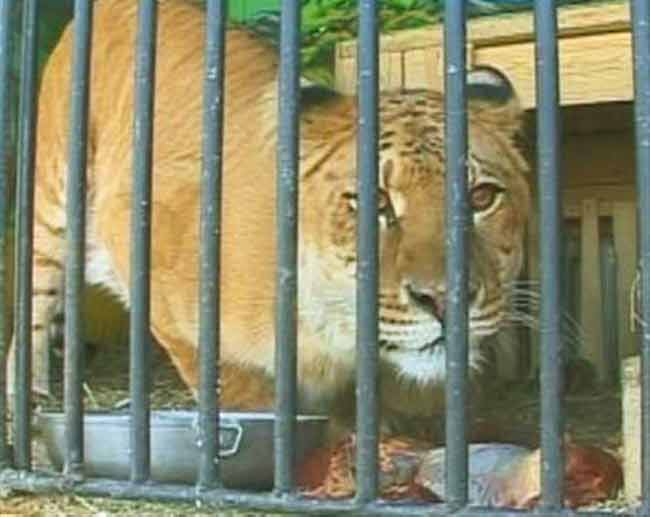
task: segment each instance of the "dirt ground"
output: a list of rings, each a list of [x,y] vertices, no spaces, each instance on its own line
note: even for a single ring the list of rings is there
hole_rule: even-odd
[[[17,495],[6,495],[0,502],[0,516],[8,516],[46,517],[91,516],[95,517],[122,516],[131,517],[153,515],[161,517],[183,516],[194,517],[214,517],[215,511],[202,511],[189,504],[167,504],[125,501],[114,501],[106,499],[86,498],[75,496],[43,496]],[[260,514],[221,510],[215,515],[239,517],[258,515]]]
[[[73,495],[35,496],[27,494],[5,493],[0,495],[0,515],[51,516],[91,515],[98,517],[117,515],[133,516],[148,515],[170,516],[175,515],[202,516],[216,514],[188,504],[167,504],[78,497]],[[575,443],[602,447],[622,457],[620,395],[616,389],[598,390],[589,388],[577,390],[566,397],[566,432]],[[87,382],[85,388],[85,402],[88,409],[109,408],[128,397],[128,354],[119,349],[102,348],[89,351]],[[490,403],[475,416],[477,420],[493,423],[498,427],[508,427],[512,429],[535,429],[539,421],[539,404],[535,383],[525,382],[496,388]],[[153,377],[152,408],[182,408],[192,405],[190,393],[184,386],[164,354],[155,347],[153,355]],[[623,512],[626,503],[620,498],[597,507]],[[251,513],[231,511],[220,511],[218,515],[230,516],[259,515]],[[537,441],[537,437],[522,438],[533,444]]]

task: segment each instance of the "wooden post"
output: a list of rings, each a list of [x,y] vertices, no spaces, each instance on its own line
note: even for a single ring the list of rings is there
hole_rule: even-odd
[[[622,409],[624,464],[624,486],[626,499],[633,504],[638,502],[641,496],[641,417],[640,358],[637,354],[622,361]]]
[[[621,357],[626,357],[637,353],[638,347],[637,338],[630,326],[630,289],[635,276],[637,247],[636,226],[636,207],[634,202],[614,202],[613,207],[613,219],[614,237],[618,268],[617,279],[618,331],[619,352]]]
[[[581,234],[581,300],[580,305],[581,323],[585,335],[583,354],[594,366],[600,381],[604,380],[606,373],[606,365],[603,350],[602,303],[599,244],[598,209],[598,201],[594,199],[585,199],[582,203]]]

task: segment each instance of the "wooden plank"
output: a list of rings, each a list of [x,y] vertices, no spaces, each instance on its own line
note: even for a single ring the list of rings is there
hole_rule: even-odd
[[[629,7],[626,1],[606,4],[586,6],[566,6],[558,10],[558,32],[561,38],[589,34],[629,31]],[[487,17],[475,18],[468,22],[468,39],[475,47],[493,45],[499,45],[521,41],[534,41],[532,12]],[[381,45],[383,51],[391,52],[438,46],[443,47],[444,37],[442,24],[423,28],[405,30],[382,36]],[[337,57],[356,57],[356,41],[347,41],[338,44]]]
[[[598,211],[598,201],[594,199],[583,200],[582,207],[581,230],[580,234],[581,244],[581,293],[580,306],[581,324],[584,334],[584,341],[581,355],[592,363],[600,380],[604,380],[606,373],[606,366],[603,351],[602,306],[599,242]]]
[[[609,187],[603,186],[595,186],[563,191],[563,213],[565,217],[578,218],[582,217],[582,202],[586,199],[590,198],[599,200],[598,207],[599,216],[613,216],[615,212],[614,204],[618,202],[625,203],[634,203],[636,198],[636,192],[633,186],[620,187],[616,186]]]
[[[379,60],[379,83],[380,89],[385,90],[393,89],[402,87],[404,82],[403,72],[404,68],[403,63],[403,57],[401,52],[380,53]],[[337,60],[335,64],[335,88],[339,91],[352,95],[356,93],[357,70],[355,60]]]
[[[629,321],[630,307],[630,290],[636,271],[637,242],[636,213],[636,204],[632,202],[614,202],[613,219],[614,237],[618,268],[617,277],[618,333],[618,344],[620,357],[627,357],[638,353],[638,339],[630,327]]]
[[[379,57],[379,85],[381,90],[389,90],[402,87],[404,82],[403,71],[403,56],[401,52],[391,52],[389,53],[382,53]]]
[[[335,71],[334,86],[336,90],[346,94],[353,95],[356,90],[356,63],[354,59],[345,58],[347,59],[335,59]]]
[[[404,86],[408,88],[424,88],[439,91],[443,91],[444,87],[444,81],[442,70],[444,63],[442,50],[438,47],[426,49],[418,49],[408,50],[404,52]]]
[[[615,203],[630,204],[634,205],[636,201],[636,191],[633,186],[627,187],[612,186],[612,187],[598,186],[576,189],[564,190],[562,203],[563,215],[565,219],[581,219],[583,211],[582,203],[586,199],[598,199],[598,212],[599,216],[615,216]],[[533,211],[537,205],[537,199],[533,198]]]
[[[633,97],[631,46],[628,5],[615,3],[596,6],[586,6],[561,9],[559,16],[561,84],[561,101],[564,106],[613,101],[630,101]],[[527,109],[535,106],[534,35],[531,13],[475,19],[468,24],[468,44],[474,48],[474,59],[477,64],[488,64],[502,69],[512,80],[521,98],[523,107]],[[402,31],[381,38],[382,52],[411,52],[419,49],[420,53],[413,55],[415,70],[407,73],[410,82],[426,84],[429,78],[430,69],[417,64],[438,61],[443,45],[441,25],[427,28]],[[356,42],[340,43],[336,55],[336,73],[352,73],[356,65],[345,63],[356,59]],[[337,84],[348,87],[341,90],[351,94],[349,78],[337,78]]]
[[[630,36],[629,32],[621,32],[566,38],[559,41],[560,61],[560,97],[562,106],[573,106],[608,102],[631,101],[633,97],[633,74]],[[474,47],[473,60],[477,65],[483,64],[496,67],[505,73],[512,82],[524,109],[535,108],[535,71],[534,42],[522,42],[507,45]],[[410,50],[414,57],[411,65],[415,69],[405,71],[411,84],[427,84],[430,72],[429,63],[440,62],[440,46]],[[353,58],[337,58],[336,68],[337,86],[344,93],[354,93],[356,66]]]
[[[560,77],[560,97],[562,106],[619,101],[628,101],[633,99],[633,65],[630,35],[627,31],[567,38],[559,40]],[[535,45],[532,41],[514,44],[494,46],[477,47],[475,51],[475,63],[495,66],[505,73],[512,82],[519,96],[523,109],[535,108]]]
[[[430,47],[432,48],[406,50],[403,54],[404,58],[403,62],[404,72],[404,86],[411,88],[425,88],[443,92],[444,90],[444,59],[442,47]],[[474,59],[472,45],[468,44],[466,48],[466,60],[468,69],[472,67]]]
[[[622,402],[623,444],[624,487],[625,497],[629,503],[638,504],[641,496],[641,435],[641,400],[640,357],[636,355],[623,361],[622,376]]]

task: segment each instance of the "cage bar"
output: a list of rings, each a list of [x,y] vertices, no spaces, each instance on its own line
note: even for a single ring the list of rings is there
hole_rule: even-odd
[[[17,469],[26,470],[31,469],[31,428],[30,424],[31,388],[31,371],[32,279],[34,182],[36,115],[38,21],[39,0],[25,0],[23,4],[21,59],[21,77],[19,105],[18,160],[17,166],[18,172],[16,215],[17,231],[16,281],[17,282],[15,331],[16,341],[16,357],[14,433],[14,463]]]
[[[378,286],[378,170],[379,161],[378,146],[379,118],[379,3],[375,0],[359,0],[358,53],[358,111],[357,166],[358,215],[357,220],[357,303],[356,307],[357,321],[356,339],[357,355],[356,388],[356,415],[357,453],[356,462],[357,500],[361,502],[369,502],[375,499],[378,493]]]
[[[10,103],[11,99],[10,74],[10,69],[13,52],[12,38],[10,21],[14,4],[14,0],[0,0],[0,141],[5,145],[0,145],[0,309],[4,315],[8,305],[6,297],[6,270],[5,261],[7,241],[9,194],[10,156],[8,141],[11,142],[11,130]],[[6,390],[7,386],[6,369],[3,365],[0,369],[0,422],[7,422],[7,405]],[[5,425],[0,425],[0,468],[7,468],[11,462],[7,439],[7,430]],[[4,318],[0,318],[0,364],[5,365],[9,340],[11,336],[11,329],[6,328]]]
[[[202,176],[200,274],[199,352],[200,356],[199,427],[201,453],[198,480],[200,489],[208,489],[220,486],[220,472],[218,460],[219,448],[219,415],[218,378],[220,293],[219,289],[220,267],[221,202],[223,151],[223,115],[225,60],[225,35],[228,3],[221,0],[208,0],[206,4],[206,34],[203,113],[203,165]]]
[[[588,510],[571,512],[564,510],[533,513],[523,510],[501,510],[493,508],[470,507],[451,513],[446,505],[406,504],[400,502],[392,503],[381,501],[365,504],[347,500],[329,500],[319,501],[297,498],[289,498],[279,495],[220,489],[197,494],[194,486],[156,483],[146,484],[136,484],[123,481],[101,478],[87,479],[73,485],[66,485],[60,476],[53,476],[43,473],[18,473],[14,471],[0,472],[0,484],[19,490],[35,493],[60,493],[64,490],[71,493],[94,497],[107,497],[138,500],[149,499],[170,502],[201,502],[225,513],[223,508],[250,509],[269,512],[289,512],[300,515],[329,515],[333,516],[348,515],[373,517],[382,515],[391,516],[412,516],[433,515],[463,517],[511,517],[530,515],[549,517],[613,517],[611,511]]]
[[[136,46],[134,145],[134,169],[131,223],[131,252],[130,277],[131,290],[130,345],[130,368],[131,424],[131,480],[135,482],[148,480],[150,473],[149,398],[150,386],[150,275],[151,225],[151,175],[152,171],[156,33],[157,25],[157,0],[139,0],[138,23]]]
[[[76,0],[74,15],[74,51],[72,73],[69,154],[69,166],[66,187],[67,192],[66,211],[65,327],[64,331],[65,353],[64,399],[65,413],[65,434],[66,446],[64,472],[68,475],[81,475],[83,466],[83,427],[82,423],[83,405],[82,391],[83,373],[83,345],[82,297],[84,280],[86,209],[85,211],[89,89],[93,0]]]
[[[295,479],[294,469],[295,463],[297,392],[296,380],[297,370],[297,310],[298,206],[299,148],[300,66],[300,32],[301,6],[299,2],[282,2],[281,19],[279,94],[279,126],[277,157],[278,164],[277,183],[277,267],[276,288],[277,292],[276,333],[276,419],[274,431],[274,445],[275,491],[284,494],[294,489]]]
[[[641,424],[642,505],[641,514],[648,514],[650,510],[650,331],[648,327],[650,320],[650,229],[647,224],[650,219],[650,5],[647,0],[631,0],[632,41],[634,58],[635,130],[636,158],[636,181],[638,194],[639,253],[641,272],[641,319],[643,323],[641,330],[642,387],[641,396],[642,419]]]
[[[560,155],[557,17],[555,2],[551,0],[536,0],[534,13],[536,41],[537,154],[539,204],[540,272],[541,301],[540,316],[541,342],[540,364],[541,420],[541,506],[545,511],[562,508],[564,496],[564,462],[562,388],[563,384],[563,360],[561,333],[561,315],[558,308],[562,306],[560,282],[561,276],[561,236]]]
[[[467,151],[466,48],[466,13],[465,2],[445,2],[445,121],[446,183],[446,262],[447,285],[445,319],[446,361],[447,380],[446,395],[446,502],[452,507],[461,507],[466,505],[468,497],[468,463],[466,411],[467,406],[468,360],[468,310],[469,242],[471,221],[467,198]]]

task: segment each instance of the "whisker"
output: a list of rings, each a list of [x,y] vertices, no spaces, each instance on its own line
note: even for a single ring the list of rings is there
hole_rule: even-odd
[[[539,309],[539,305],[541,298],[540,294],[534,291],[528,290],[520,290],[514,289],[510,300],[515,303],[528,303],[528,305],[533,306]],[[562,311],[562,317],[570,321],[578,329],[582,332],[582,326],[566,311]]]
[[[520,300],[516,299],[512,301],[511,306],[521,308],[533,309],[533,312],[539,313],[540,302],[533,300]],[[583,328],[574,317],[566,311],[562,311],[562,317],[569,322],[576,328]]]
[[[529,279],[526,279],[522,280],[516,280],[506,284],[509,288],[511,286],[524,285],[540,285],[540,281],[539,280]]]
[[[572,320],[567,319],[562,322],[568,327],[568,329],[575,333],[576,336],[584,336],[584,332],[582,331],[582,327],[576,325]],[[539,321],[538,317],[529,313],[530,312],[523,311],[516,307],[514,307],[513,314],[518,315],[524,315],[529,318],[536,320],[534,321]]]
[[[572,318],[565,314],[562,314],[563,317],[562,322],[562,327],[576,337],[584,337],[584,332],[582,326],[579,324]],[[516,315],[525,316],[539,321],[539,318],[536,314],[532,313],[528,310],[522,310],[522,307],[518,304],[513,304],[511,312]],[[525,309],[529,309],[530,307],[526,305]]]
[[[510,291],[510,304],[511,310],[505,317],[507,321],[504,327],[521,325],[537,332],[541,332],[539,317],[535,314],[539,314],[542,296],[539,291],[540,281],[533,279],[516,280],[508,284]],[[584,341],[585,333],[582,325],[566,310],[562,310],[561,315],[561,328],[562,338],[569,346],[580,348]]]
[[[565,335],[561,335],[561,341],[571,350],[577,350],[581,348],[581,342],[575,340]],[[523,327],[522,326],[522,322],[517,321],[513,321],[503,325],[501,329],[508,329],[512,328],[514,329]],[[534,327],[530,327],[524,324],[523,326],[534,332],[540,333],[539,329]]]
[[[539,320],[527,313],[519,311],[512,311],[506,315],[507,320],[518,323],[523,324],[524,326],[536,331],[541,331]],[[572,345],[580,346],[584,341],[582,334],[578,334],[569,328],[564,327],[562,330],[563,337],[567,338]]]
[[[512,321],[512,322],[504,324],[501,329],[514,328],[521,328],[522,324],[526,328],[527,328],[535,332],[540,333],[540,329],[535,326],[527,326],[524,322],[518,321]],[[571,350],[576,350],[581,348],[581,342],[574,339],[572,339],[568,336],[563,334],[561,337],[562,342]]]
[[[563,310],[561,315],[564,321],[571,325],[574,330],[584,336],[583,326],[568,313]],[[535,301],[524,301],[516,300],[510,305],[518,309],[526,308],[526,309],[530,308],[537,309],[533,312],[539,312],[539,303]]]

